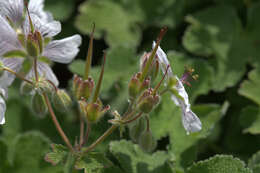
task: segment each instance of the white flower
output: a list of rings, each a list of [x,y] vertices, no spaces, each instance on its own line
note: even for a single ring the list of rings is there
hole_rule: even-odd
[[[0,125],[4,124],[5,122],[5,118],[6,104],[4,98],[8,97],[7,96],[7,94],[6,89],[2,88],[0,88]]]
[[[0,0],[0,57],[11,51],[16,50],[25,51],[23,52],[27,53],[26,48],[21,42],[18,36],[23,35],[26,40],[31,33],[30,22],[27,12],[25,12],[25,8],[23,0]],[[58,81],[52,70],[46,62],[41,59],[47,58],[52,61],[62,63],[68,63],[72,61],[75,57],[79,51],[79,47],[81,43],[81,38],[78,34],[70,37],[60,40],[49,41],[48,43],[43,45],[43,49],[41,54],[37,57],[38,59],[37,69],[40,77],[44,77],[49,80],[50,80],[56,85],[58,85]],[[61,31],[61,25],[59,21],[54,21],[51,15],[43,10],[43,0],[30,0],[28,7],[30,15],[34,29],[40,33],[44,41],[50,40]],[[10,58],[0,58],[3,62],[5,66],[17,72],[21,71],[22,65],[25,61],[33,61],[29,56],[25,59],[16,57]],[[13,81],[15,77],[8,72],[4,72],[4,73],[0,78],[0,87],[5,87],[10,85]],[[34,77],[33,72],[33,67],[26,77],[27,78]]]
[[[201,130],[202,129],[202,125],[200,120],[196,115],[190,108],[190,105],[188,95],[180,79],[175,75],[173,73],[171,68],[169,68],[168,71],[167,76],[169,80],[174,80],[175,85],[173,85],[171,89],[173,92],[171,93],[173,93],[171,97],[174,102],[177,106],[181,107],[182,111],[182,123],[184,127],[188,134],[192,132],[197,132]],[[170,64],[166,55],[164,51],[159,46],[155,56],[157,56],[162,70],[164,74],[166,69],[166,68],[169,64],[170,67]],[[154,41],[153,44],[153,48],[154,48],[156,44]]]

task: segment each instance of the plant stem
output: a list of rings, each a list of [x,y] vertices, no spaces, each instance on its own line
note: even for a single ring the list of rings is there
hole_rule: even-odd
[[[52,120],[53,121],[55,125],[57,130],[64,141],[71,151],[72,152],[74,152],[73,146],[71,144],[66,135],[62,129],[56,117],[52,107],[48,98],[47,94],[45,93],[43,93],[44,98],[46,103],[51,116]]]
[[[101,136],[93,143],[83,152],[86,153],[92,150],[99,144],[107,137],[119,126],[113,125]]]
[[[21,75],[17,73],[11,69],[6,67],[5,67],[2,69],[10,73],[11,73],[22,80],[32,85],[35,84],[33,82],[25,78]]]
[[[79,144],[80,148],[83,146],[84,138],[84,123],[85,125],[83,118],[81,114],[80,115],[80,141],[79,142],[80,146]]]
[[[130,120],[125,121],[123,124],[127,124],[132,122],[136,120],[140,117],[142,116],[142,112],[139,113],[139,114],[132,119]]]
[[[82,146],[87,143],[88,139],[91,129],[91,125],[88,121],[87,123],[87,127],[86,132],[83,143],[82,142]]]
[[[36,82],[40,81],[39,80],[38,74],[37,63],[37,57],[36,59],[35,57],[33,62],[35,63],[33,63],[35,75]]]

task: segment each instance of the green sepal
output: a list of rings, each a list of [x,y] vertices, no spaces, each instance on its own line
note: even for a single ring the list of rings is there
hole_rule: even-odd
[[[26,58],[27,57],[27,53],[21,50],[13,50],[11,51],[10,51],[4,54],[3,57],[6,58]]]

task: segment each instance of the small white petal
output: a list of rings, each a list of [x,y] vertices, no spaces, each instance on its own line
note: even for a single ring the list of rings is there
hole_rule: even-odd
[[[15,25],[19,25],[21,23],[23,15],[24,5],[24,1],[22,0],[0,0],[0,14],[4,17],[8,17]]]
[[[0,96],[1,96],[6,99],[8,98],[8,95],[7,88],[0,88]]]
[[[78,48],[80,45],[82,40],[80,35],[75,35],[71,37],[70,37],[60,40],[51,41],[44,49],[43,54],[43,56],[47,57],[52,60],[56,62],[63,63],[70,63],[75,57],[79,51],[79,48]]]
[[[194,132],[197,132],[201,130],[202,129],[202,125],[200,119],[196,116],[197,115],[190,110],[188,111],[187,112],[183,110],[182,117],[182,122],[184,127],[187,132],[187,134]]]
[[[166,69],[169,64],[170,66],[170,64],[167,57],[166,53],[162,50],[160,46],[159,46],[156,53],[157,57],[158,57],[161,68],[161,69],[163,72],[164,74],[166,71]],[[171,67],[168,69],[168,76],[173,74]],[[156,46],[156,42],[153,42],[153,44],[152,48],[154,48]]]
[[[22,66],[23,60],[22,58],[6,58],[2,59],[3,64],[7,67],[11,69],[16,72],[19,72]],[[6,71],[4,71],[2,75],[0,77],[0,88],[6,88],[11,85],[15,78],[15,75],[12,74]]]
[[[59,82],[56,77],[54,73],[48,64],[42,62],[38,62],[37,64],[37,68],[38,74],[40,77],[43,77],[47,79],[48,80],[52,81],[55,85],[56,86],[60,85],[59,84]],[[34,68],[33,67],[27,75],[26,78],[29,79],[35,78]]]
[[[41,33],[42,36],[45,37],[52,37],[58,34],[61,30],[61,26],[60,22],[56,21],[45,21],[39,18],[40,17],[34,14],[31,14],[31,19],[34,26],[34,29]],[[25,34],[28,35],[30,31],[30,24],[28,16],[27,16],[25,21],[24,24],[23,29]]]
[[[5,47],[7,48],[8,47],[17,47],[15,48],[20,49],[21,46],[17,38],[17,35],[13,28],[10,26],[6,19],[1,16],[0,17],[0,40],[1,46],[4,46],[4,44],[8,44],[9,45]],[[1,49],[3,49],[2,47]],[[3,52],[2,50],[1,52]]]
[[[1,125],[5,123],[5,119],[6,105],[5,101],[2,97],[1,95],[0,98],[0,125]]]

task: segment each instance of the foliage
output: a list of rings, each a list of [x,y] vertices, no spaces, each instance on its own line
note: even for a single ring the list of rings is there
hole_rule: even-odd
[[[169,95],[162,96],[160,103],[150,115],[150,127],[153,135],[157,142],[156,151],[147,154],[136,144],[131,141],[129,135],[129,131],[126,127],[121,140],[117,130],[93,151],[83,155],[71,154],[58,134],[49,116],[43,117],[38,116],[30,109],[31,105],[30,97],[20,95],[18,81],[10,88],[7,103],[6,124],[0,127],[0,172],[17,173],[33,172],[46,173],[77,172],[98,173],[102,172],[129,173],[185,173],[256,173],[260,172],[260,69],[260,26],[259,22],[260,12],[260,0],[254,0],[147,0],[58,0],[54,1],[46,0],[46,9],[53,13],[54,18],[62,21],[63,26],[62,35],[68,35],[72,33],[80,33],[85,38],[77,59],[70,64],[67,69],[63,66],[54,66],[54,70],[60,80],[61,86],[69,88],[72,82],[71,73],[84,76],[85,60],[85,54],[87,50],[87,42],[95,22],[96,29],[94,36],[94,60],[91,75],[97,84],[101,68],[102,50],[106,48],[107,58],[101,94],[101,98],[104,105],[109,105],[114,109],[105,115],[101,121],[91,126],[91,135],[86,145],[90,145],[112,125],[106,121],[112,119],[112,111],[117,110],[121,114],[126,108],[128,104],[128,83],[133,74],[139,70],[140,58],[145,51],[149,52],[160,28],[164,26],[168,26],[168,31],[164,37],[161,46],[165,51],[172,66],[174,74],[181,77],[185,70],[185,66],[194,68],[199,77],[197,81],[190,81],[191,87],[185,86],[188,93],[193,110],[202,121],[202,131],[188,135],[182,125],[181,110],[174,104]],[[79,121],[76,103],[70,109],[64,112],[55,109],[58,119],[71,142],[79,139]],[[24,52],[9,52],[8,56],[18,55],[24,57]]]

